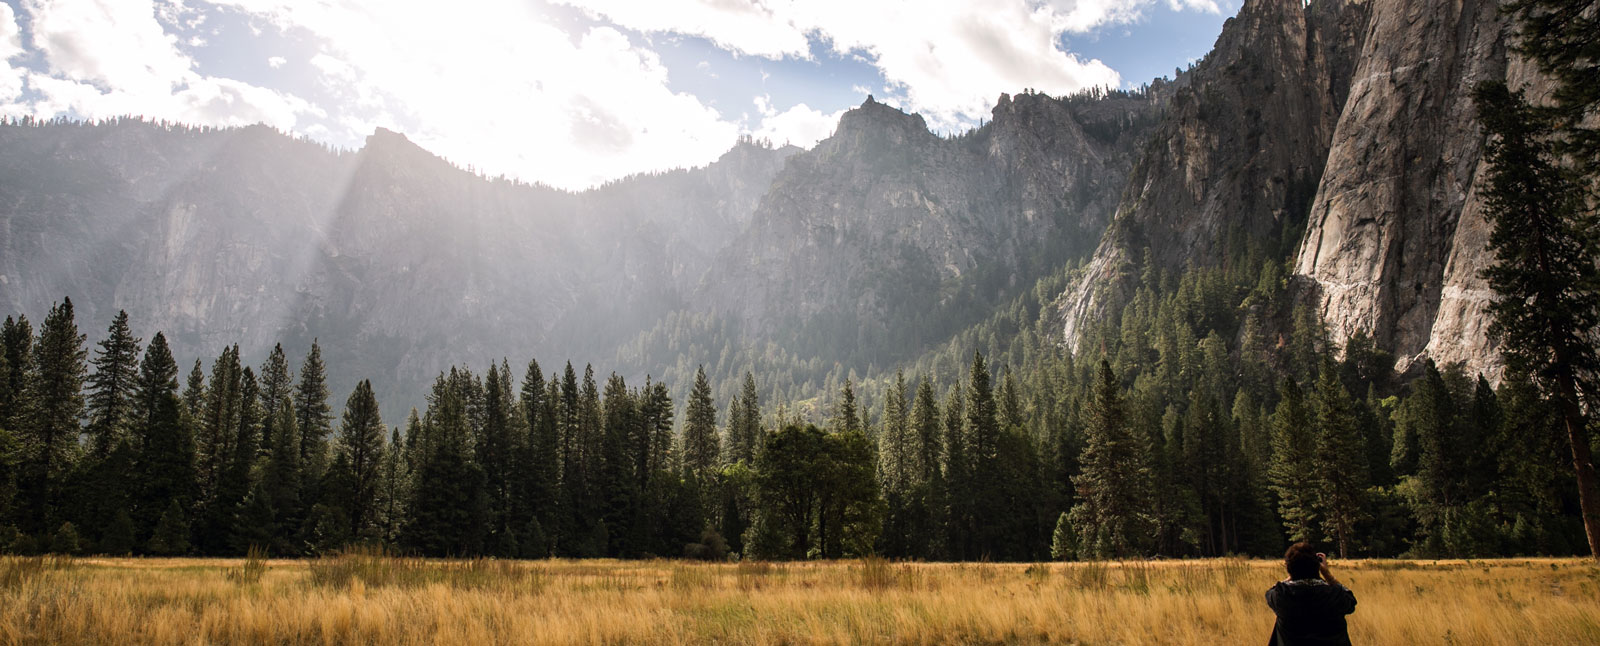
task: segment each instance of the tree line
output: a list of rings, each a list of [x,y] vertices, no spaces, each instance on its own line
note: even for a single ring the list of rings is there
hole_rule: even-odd
[[[1287,540],[1323,540],[1348,555],[1471,555],[1574,553],[1583,543],[1552,410],[1521,377],[1495,388],[1454,368],[1429,367],[1399,395],[1387,357],[1358,335],[1335,361],[1313,315],[1302,307],[1282,353],[1298,371],[1251,364],[1259,349],[1230,352],[1215,328],[1194,339],[1212,292],[1230,293],[1223,271],[1194,270],[1138,290],[1120,319],[1119,346],[1099,360],[1060,352],[1027,366],[1027,380],[975,353],[960,379],[886,377],[875,410],[862,405],[850,379],[833,395],[821,427],[763,404],[752,372],[720,410],[705,372],[698,373],[680,412],[662,381],[633,385],[614,373],[600,381],[591,367],[491,364],[483,375],[459,366],[438,375],[424,407],[393,428],[384,424],[370,382],[361,381],[334,414],[318,343],[293,367],[279,346],[258,366],[243,365],[237,346],[226,348],[207,367],[197,359],[184,380],[161,332],[143,344],[120,312],[90,352],[67,299],[52,308],[36,334],[24,315],[6,319],[0,340],[0,548],[13,552],[234,555],[256,547],[278,556],[323,554],[358,542],[433,556],[567,557],[830,558],[875,554],[901,558],[968,560],[1272,554]],[[1263,289],[1277,291],[1269,263]]]

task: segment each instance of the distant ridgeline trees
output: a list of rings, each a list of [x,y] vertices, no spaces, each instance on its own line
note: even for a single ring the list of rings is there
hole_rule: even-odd
[[[37,331],[25,316],[9,317],[0,331],[0,546],[10,552],[234,555],[258,545],[279,556],[319,554],[358,542],[429,555],[823,559],[868,554],[924,559],[1018,559],[1275,554],[1291,538],[1324,541],[1345,555],[1473,556],[1575,553],[1585,548],[1572,471],[1563,467],[1563,416],[1526,376],[1510,375],[1498,389],[1456,368],[1431,366],[1408,386],[1393,382],[1391,358],[1358,335],[1335,360],[1316,315],[1291,300],[1280,261],[1245,251],[1223,266],[1169,275],[1146,265],[1124,310],[1092,333],[1076,356],[1014,328],[971,332],[1014,339],[997,355],[967,354],[959,379],[876,377],[878,405],[868,406],[852,380],[844,380],[819,428],[787,408],[762,401],[756,374],[745,374],[722,410],[703,371],[680,409],[661,381],[630,385],[614,374],[600,381],[592,368],[491,365],[482,375],[458,366],[437,377],[423,409],[390,429],[366,380],[334,407],[317,344],[296,366],[276,348],[260,367],[244,365],[235,346],[183,377],[162,333],[137,339],[120,312],[91,350],[67,299],[52,308]]]

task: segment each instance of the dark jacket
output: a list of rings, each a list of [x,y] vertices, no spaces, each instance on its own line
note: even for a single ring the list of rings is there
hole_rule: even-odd
[[[1277,616],[1270,645],[1284,646],[1351,646],[1345,616],[1355,611],[1356,601],[1353,592],[1344,586],[1330,584],[1320,579],[1302,579],[1276,583],[1265,595],[1267,603]]]

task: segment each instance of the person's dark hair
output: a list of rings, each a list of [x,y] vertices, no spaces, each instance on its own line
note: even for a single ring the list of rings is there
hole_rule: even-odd
[[[1321,563],[1315,548],[1310,543],[1301,541],[1291,545],[1286,552],[1284,559],[1286,568],[1291,579],[1308,579],[1318,577]]]

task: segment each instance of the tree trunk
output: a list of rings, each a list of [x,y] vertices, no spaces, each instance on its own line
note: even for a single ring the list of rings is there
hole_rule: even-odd
[[[1587,432],[1586,420],[1577,402],[1577,395],[1574,382],[1570,375],[1563,375],[1557,379],[1561,400],[1559,404],[1568,436],[1579,493],[1580,510],[1592,558],[1600,560],[1600,483],[1597,479]]]

